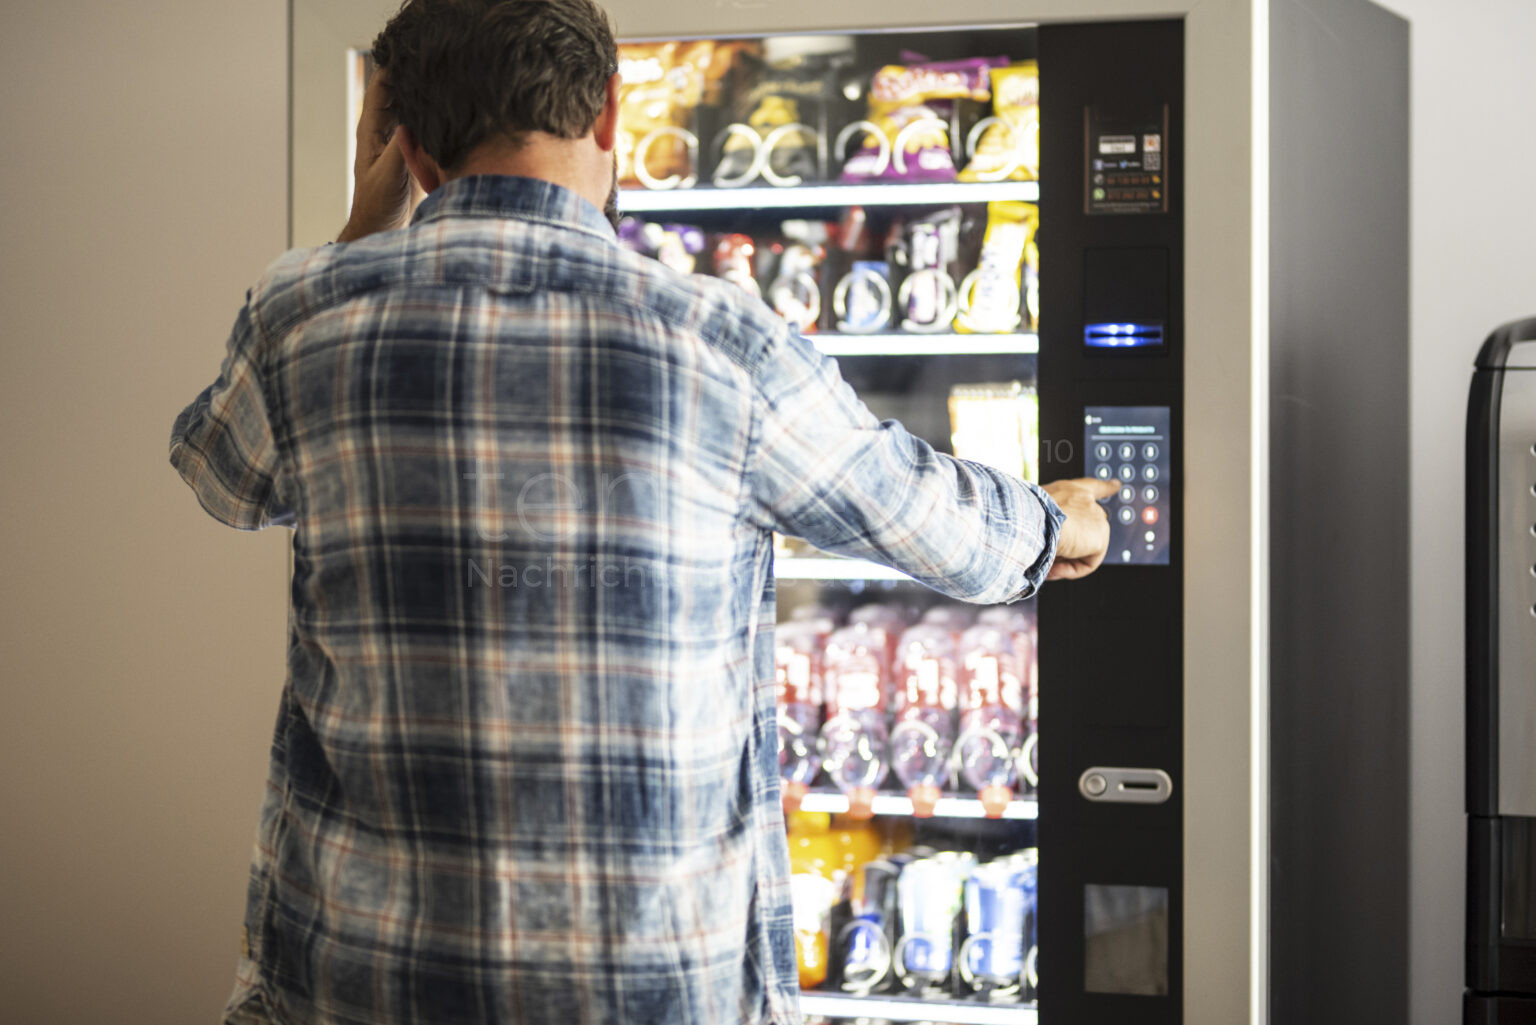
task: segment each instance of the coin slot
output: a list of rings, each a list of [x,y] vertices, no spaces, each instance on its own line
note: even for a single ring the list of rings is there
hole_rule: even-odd
[[[1161,788],[1157,782],[1147,781],[1128,780],[1120,782],[1120,789],[1125,790],[1150,791],[1156,791]]]

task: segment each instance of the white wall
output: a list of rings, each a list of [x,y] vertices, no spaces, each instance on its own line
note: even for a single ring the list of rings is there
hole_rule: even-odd
[[[1507,320],[1536,315],[1536,195],[1529,186],[1536,163],[1536,75],[1529,60],[1536,33],[1536,4],[1521,0],[1378,0],[1412,21],[1412,338],[1411,343],[1412,565],[1411,908],[1411,1001],[1413,1025],[1439,1025],[1460,1020],[1464,939],[1463,538],[1464,420],[1472,360],[1487,331]]]
[[[8,1023],[212,1024],[233,983],[247,867],[283,670],[286,567],[282,534],[239,535],[208,520],[166,462],[168,430],[177,411],[216,375],[225,338],[246,288],[286,243],[286,5],[278,0],[50,0],[6,4],[0,18],[0,243],[0,516],[3,520],[0,646],[4,676],[0,750],[0,1019]]]

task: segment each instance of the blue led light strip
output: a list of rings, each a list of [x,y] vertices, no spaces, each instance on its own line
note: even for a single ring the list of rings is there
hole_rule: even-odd
[[[1164,343],[1163,326],[1155,323],[1144,324],[1111,322],[1085,324],[1084,341],[1086,346],[1097,348],[1126,348],[1159,347]]]

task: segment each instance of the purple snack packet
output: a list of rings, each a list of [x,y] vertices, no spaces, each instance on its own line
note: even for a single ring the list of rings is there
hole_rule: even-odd
[[[990,70],[1010,63],[1006,57],[982,57],[957,60],[884,66],[874,74],[869,92],[869,121],[880,127],[889,145],[889,160],[877,142],[866,135],[857,152],[844,163],[841,178],[846,182],[877,180],[916,182],[952,182],[958,173],[947,132],[955,99],[990,100]]]

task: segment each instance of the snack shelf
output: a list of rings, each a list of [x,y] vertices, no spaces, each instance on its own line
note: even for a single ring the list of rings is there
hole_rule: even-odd
[[[800,1003],[803,1014],[835,1018],[884,1020],[894,1022],[930,1021],[952,1023],[956,1025],[1038,1025],[1038,1010],[1031,1004],[985,1004],[977,1002],[920,1000],[913,998],[858,996],[813,992],[802,992]]]
[[[973,798],[943,797],[936,803],[933,814],[934,819],[982,819],[986,813],[980,801]],[[834,792],[809,792],[802,798],[800,806],[801,811],[837,814],[847,813],[848,801],[844,795]],[[914,814],[910,798],[894,794],[878,794],[871,805],[875,816],[896,816],[909,817]],[[1034,800],[1012,800],[1000,817],[1011,820],[1035,820],[1038,816],[1038,802]]]
[[[865,581],[885,580],[908,581],[914,579],[903,572],[863,560],[837,557],[797,556],[777,556],[774,563],[775,577],[779,579]]]
[[[990,355],[1036,355],[1040,349],[1038,335],[1030,333],[1002,334],[920,334],[894,333],[862,335],[825,333],[806,336],[824,354],[839,357],[863,356]]]
[[[730,188],[707,186],[686,189],[652,190],[632,187],[619,190],[619,208],[624,213],[671,212],[861,206],[917,206],[991,202],[1007,200],[1038,202],[1039,182],[1027,181],[995,182],[886,183],[803,185],[788,187],[754,186]]]

